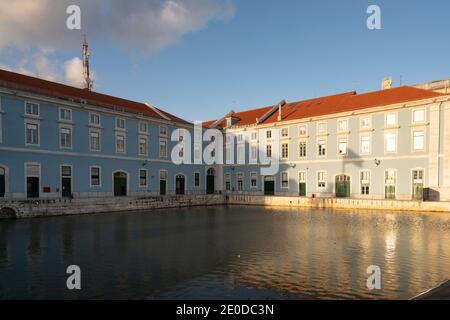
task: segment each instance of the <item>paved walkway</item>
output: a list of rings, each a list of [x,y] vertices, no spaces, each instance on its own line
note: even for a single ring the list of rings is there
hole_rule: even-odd
[[[450,300],[450,280],[446,282],[445,282],[439,286],[415,297],[414,296],[413,300]]]

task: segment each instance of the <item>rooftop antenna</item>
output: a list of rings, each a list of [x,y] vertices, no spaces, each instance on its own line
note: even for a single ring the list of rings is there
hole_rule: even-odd
[[[90,55],[88,47],[88,43],[86,39],[86,36],[84,36],[83,47],[82,54],[83,52],[83,67],[84,85],[84,89],[91,90],[93,86],[93,82],[90,77],[90,72],[89,59]]]

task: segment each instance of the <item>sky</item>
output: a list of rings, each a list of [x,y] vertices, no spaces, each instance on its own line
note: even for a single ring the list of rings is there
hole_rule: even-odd
[[[350,91],[364,92],[378,90],[384,77],[391,76],[395,86],[450,78],[450,18],[450,0],[309,0],[96,0],[0,0],[0,68],[15,71],[77,86],[82,86],[81,67],[81,47],[83,35],[87,36],[90,46],[94,91],[152,104],[189,121],[205,121],[217,118],[231,110],[237,111],[272,105],[283,99],[289,102]],[[75,4],[81,8],[81,30],[70,30],[66,28],[67,6]],[[369,5],[379,5],[381,12],[381,30],[368,30],[366,22],[370,15],[366,12]]]

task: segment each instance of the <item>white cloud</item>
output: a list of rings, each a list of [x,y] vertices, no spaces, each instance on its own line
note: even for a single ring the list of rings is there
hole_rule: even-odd
[[[69,60],[64,63],[64,80],[66,84],[77,87],[83,87],[84,83],[83,70],[83,63],[81,59],[77,57],[74,58]],[[96,76],[95,72],[91,72],[90,76],[91,80],[95,80]]]

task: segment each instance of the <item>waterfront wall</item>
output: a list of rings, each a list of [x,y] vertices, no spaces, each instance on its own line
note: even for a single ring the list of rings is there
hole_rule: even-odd
[[[0,202],[0,218],[25,218],[70,215],[105,213],[128,211],[141,211],[164,208],[173,208],[197,206],[202,206],[221,205],[225,204],[225,197],[221,195],[190,195],[186,196],[146,197],[104,198],[78,199],[63,199],[28,201],[6,201]]]
[[[120,198],[104,197],[106,198],[73,199],[21,200],[0,201],[0,219],[17,218],[27,218],[72,215],[119,212],[132,211],[143,211],[155,209],[221,205],[248,205],[274,207],[333,209],[345,209],[397,211],[428,212],[450,212],[450,202],[429,202],[389,200],[338,198],[317,198],[264,196],[256,195],[187,195],[183,196],[128,197]]]
[[[244,195],[229,195],[227,204],[242,205],[253,205],[281,207],[293,207],[316,208],[345,209],[359,209],[376,210],[399,211],[432,212],[450,212],[450,202],[427,202],[413,201],[391,200],[354,199],[350,198],[317,198],[295,197],[287,197]]]

